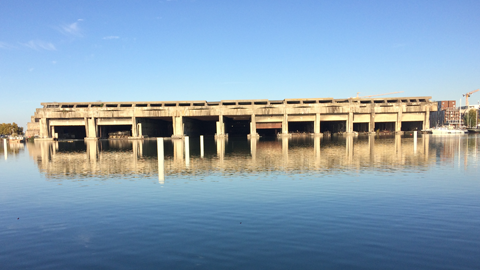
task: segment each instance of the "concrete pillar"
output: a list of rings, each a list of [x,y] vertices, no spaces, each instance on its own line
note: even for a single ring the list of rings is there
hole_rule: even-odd
[[[376,113],[372,112],[370,114],[369,130],[370,133],[375,133],[375,114]]]
[[[347,122],[347,127],[346,129],[347,133],[353,133],[353,112],[349,112]]]
[[[94,117],[92,117],[86,119],[86,132],[87,130],[86,137],[88,139],[96,139],[97,137],[97,128],[96,121]]]
[[[430,128],[430,119],[429,121],[430,115],[430,111],[428,105],[426,108],[425,114],[425,118],[423,124],[423,129],[427,129]]]
[[[400,111],[397,114],[397,118],[395,130],[397,132],[401,132],[402,124],[402,112],[400,107]]]
[[[225,130],[224,117],[223,115],[219,115],[219,121],[216,122],[216,135],[219,136],[224,136],[225,134]]]
[[[314,128],[314,134],[317,135],[321,133],[320,124],[321,124],[320,117],[320,113],[316,113],[315,117]]]
[[[137,123],[137,129],[138,137],[141,138],[143,137],[142,123]]]
[[[286,113],[284,113],[282,124],[282,135],[287,135],[288,133],[288,114]]]
[[[181,116],[173,116],[172,118],[173,132],[173,136],[171,137],[178,138],[183,138],[184,136],[184,132],[183,117]]]
[[[186,167],[188,168],[190,164],[190,150],[189,146],[190,146],[189,140],[189,136],[185,136],[184,142],[185,144],[185,153]]]
[[[138,135],[137,122],[136,117],[132,117],[132,137],[138,137]]]
[[[162,138],[157,138],[157,148],[158,168],[158,174],[159,182],[160,184],[164,184],[165,177],[164,168],[164,139]]]
[[[40,132],[40,138],[47,138],[49,137],[48,130],[49,130],[48,125],[48,119],[44,118],[43,118],[39,120]]]
[[[172,140],[173,144],[174,152],[174,162],[178,164],[179,163],[183,163],[184,151],[184,142],[181,140]]]
[[[250,132],[250,137],[257,137],[258,135],[256,129],[256,119],[255,114],[253,114],[251,115]]]

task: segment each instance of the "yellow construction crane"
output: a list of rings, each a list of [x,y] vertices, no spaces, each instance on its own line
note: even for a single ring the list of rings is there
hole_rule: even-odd
[[[395,92],[380,94],[372,95],[359,97],[359,93],[361,92],[357,92],[357,97],[355,98],[367,98],[377,96],[390,95],[399,93],[403,93],[405,91],[397,91],[399,92]]]
[[[469,102],[468,104],[468,99],[471,95],[472,94],[479,91],[480,89],[479,89],[472,91],[468,93],[462,95],[466,98],[466,107],[468,110]]]

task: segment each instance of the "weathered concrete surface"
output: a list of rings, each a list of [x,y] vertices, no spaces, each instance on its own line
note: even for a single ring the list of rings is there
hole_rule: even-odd
[[[131,131],[131,138],[142,138],[148,136],[169,136],[182,139],[184,135],[204,134],[212,131],[216,136],[227,136],[227,129],[230,133],[243,132],[252,136],[258,136],[258,130],[273,129],[280,135],[287,135],[296,128],[312,134],[320,134],[322,130],[330,131],[330,125],[338,125],[334,130],[352,134],[363,123],[369,132],[374,132],[376,123],[392,123],[395,132],[402,132],[402,122],[416,123],[421,128],[429,128],[429,112],[437,110],[437,103],[430,101],[431,97],[405,97],[401,98],[386,98],[364,99],[355,98],[343,99],[324,98],[269,100],[226,100],[218,102],[196,101],[161,102],[114,102],[42,103],[43,107],[36,110],[31,122],[27,124],[27,136],[38,135],[42,139],[54,138],[59,131],[63,132],[60,137],[73,134],[78,137],[82,135],[86,138],[93,139],[107,136],[108,132],[126,130]],[[302,124],[309,125],[313,124],[313,128],[303,128]]]

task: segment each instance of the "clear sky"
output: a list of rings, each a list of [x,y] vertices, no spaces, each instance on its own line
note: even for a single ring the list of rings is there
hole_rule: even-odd
[[[270,99],[328,97],[339,98],[379,94],[400,91],[405,92],[391,96],[431,96],[435,100],[464,100],[461,95],[480,87],[480,1],[426,1],[390,0],[368,1],[234,0],[120,1],[116,0],[92,1],[40,1],[2,0],[0,6],[0,123],[15,122],[24,127],[41,102],[120,101],[165,101],[188,100]],[[470,104],[480,101],[480,92],[470,98]]]

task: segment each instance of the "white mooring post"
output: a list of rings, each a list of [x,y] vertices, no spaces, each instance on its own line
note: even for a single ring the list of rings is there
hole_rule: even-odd
[[[164,184],[165,177],[164,172],[164,139],[162,138],[157,138],[157,147],[158,167],[158,172],[159,182],[160,184]]]
[[[204,137],[202,134],[200,137],[200,155],[202,159],[204,156]]]
[[[190,158],[189,145],[189,137],[187,136],[185,136],[185,152],[186,166],[189,167],[190,163],[189,156]]]
[[[414,131],[414,151],[416,154],[417,150],[417,131]]]
[[[7,151],[7,140],[8,139],[4,138],[4,150],[5,160],[7,160],[7,154],[8,156]]]

